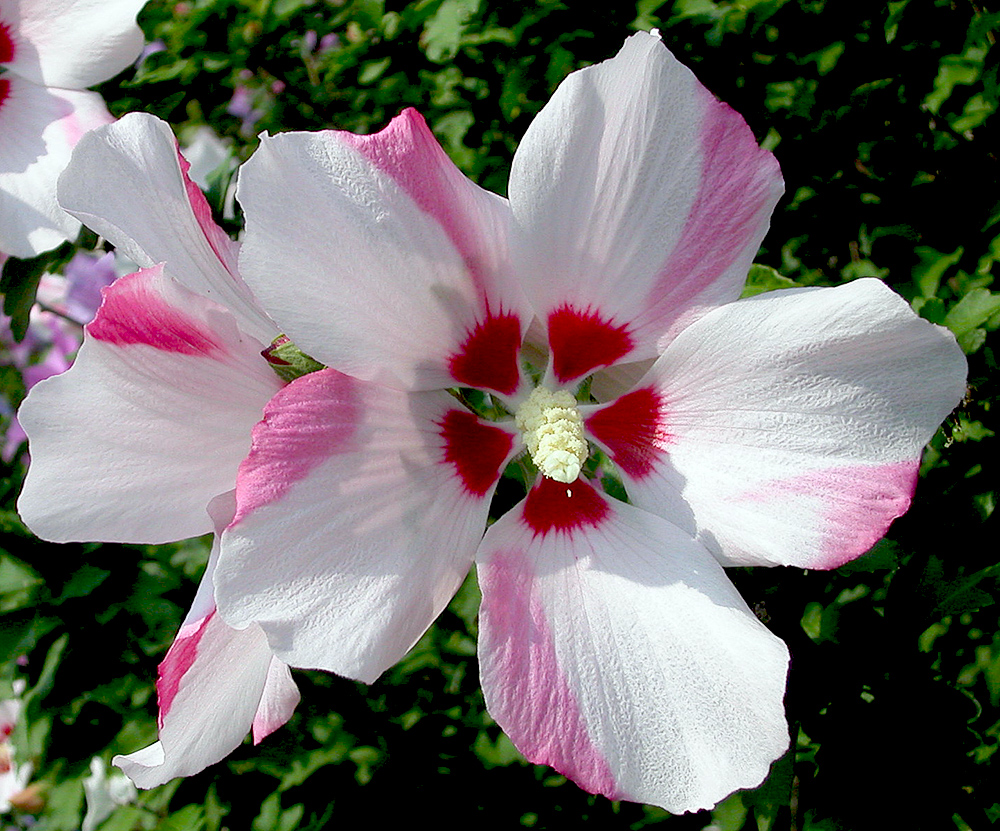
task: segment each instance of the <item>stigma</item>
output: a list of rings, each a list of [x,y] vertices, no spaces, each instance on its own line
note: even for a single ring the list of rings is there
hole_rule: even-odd
[[[543,386],[538,386],[515,413],[515,424],[520,429],[532,460],[543,475],[558,482],[569,484],[576,480],[588,455],[588,445],[584,436],[583,419],[578,409],[575,397],[566,390],[553,392]]]

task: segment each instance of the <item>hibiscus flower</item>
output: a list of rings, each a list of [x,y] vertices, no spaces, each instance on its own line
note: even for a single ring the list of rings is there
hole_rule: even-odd
[[[920,319],[879,280],[861,280],[836,288],[786,290],[735,302],[783,187],[778,166],[732,109],[714,99],[652,34],[639,33],[613,59],[570,75],[531,125],[513,159],[508,201],[477,188],[453,167],[417,113],[407,110],[379,134],[293,133],[266,138],[239,176],[237,196],[247,216],[240,270],[261,304],[298,347],[328,368],[295,380],[269,401],[237,480],[235,518],[223,534],[215,581],[219,612],[233,626],[259,625],[282,661],[371,681],[400,658],[441,611],[475,560],[480,584],[479,659],[487,708],[528,760],[553,766],[589,791],[684,811],[710,807],[733,790],[757,785],[789,743],[782,707],[788,651],[750,611],[722,571],[727,564],[832,568],[866,551],[910,502],[921,448],[964,392],[965,360],[949,332]],[[483,533],[496,483],[512,460],[526,453],[539,472],[525,499]],[[629,502],[611,498],[591,474],[598,450],[615,465]]]
[[[19,504],[21,514],[37,534],[52,541],[88,540],[157,543],[214,532],[227,524],[234,513],[232,494],[238,465],[249,449],[251,427],[260,419],[264,403],[284,384],[260,353],[278,334],[272,322],[257,307],[235,270],[236,246],[214,222],[204,196],[190,180],[169,126],[150,115],[131,114],[82,138],[60,184],[61,204],[143,268],[108,286],[72,368],[33,387],[19,413],[33,456]],[[158,674],[159,742],[115,761],[142,788],[198,771],[229,754],[251,729],[257,742],[289,719],[299,697],[286,665],[275,659],[259,626],[233,630],[216,613],[211,581],[217,555],[214,549],[202,585]]]
[[[508,200],[479,189],[454,168],[417,113],[407,110],[379,134],[291,133],[267,139],[240,173],[238,194],[248,221],[238,277],[190,283],[183,247],[214,239],[207,231],[178,236],[141,188],[117,186],[94,200],[82,174],[66,174],[62,201],[108,238],[119,222],[184,243],[143,263],[148,269],[111,287],[71,372],[35,387],[24,416],[34,461],[19,508],[31,527],[49,538],[88,539],[164,539],[209,531],[202,506],[209,503],[222,532],[198,601],[232,632],[251,632],[279,662],[372,681],[406,653],[448,602],[475,561],[482,593],[478,653],[487,708],[529,760],[551,765],[593,792],[685,811],[709,807],[737,788],[755,786],[789,742],[782,708],[788,651],[753,615],[726,577],[722,566],[787,564],[829,569],[864,552],[909,505],[921,447],[964,392],[965,361],[949,332],[920,319],[880,281],[863,279],[837,288],[786,290],[735,302],[783,185],[777,165],[734,111],[715,100],[652,34],[631,37],[616,58],[570,75],[532,124],[514,158]],[[247,286],[284,335],[323,367],[269,390],[254,353],[280,330],[248,313]],[[527,496],[483,533],[498,480],[511,463],[534,474]],[[614,469],[629,502],[605,494],[597,469]],[[92,169],[107,172],[118,162],[110,141]],[[143,167],[158,176],[166,161],[145,158]],[[217,660],[198,643],[185,653]],[[193,683],[189,701],[212,690]],[[264,416],[249,432],[252,408]]]
[[[69,160],[72,148],[86,131],[113,120],[99,95],[85,89],[112,77],[137,58],[144,39],[134,19],[146,0],[0,0],[0,251],[21,258],[32,257],[77,236],[81,224],[58,207],[55,182]]]

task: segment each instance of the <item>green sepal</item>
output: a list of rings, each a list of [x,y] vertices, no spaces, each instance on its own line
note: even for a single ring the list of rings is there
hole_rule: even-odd
[[[262,355],[277,375],[286,382],[290,382],[300,377],[325,368],[325,366],[304,353],[285,335],[279,335],[268,348],[262,351]]]

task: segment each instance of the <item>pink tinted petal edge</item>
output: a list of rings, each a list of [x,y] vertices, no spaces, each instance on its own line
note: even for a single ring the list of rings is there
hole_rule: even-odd
[[[529,761],[550,766],[592,793],[601,793],[611,799],[619,798],[617,785],[608,762],[589,735],[585,721],[575,697],[559,667],[552,634],[540,603],[532,599],[530,572],[516,561],[524,555],[498,551],[484,567],[482,613],[488,618],[492,636],[497,643],[494,653],[498,675],[516,682],[516,689],[507,690],[507,713],[498,718],[500,725]],[[513,712],[521,701],[530,717],[519,722]]]

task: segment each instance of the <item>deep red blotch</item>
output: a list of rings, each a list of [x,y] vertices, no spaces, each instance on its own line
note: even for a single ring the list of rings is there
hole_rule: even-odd
[[[5,63],[13,60],[15,56],[15,52],[13,40],[11,36],[9,27],[0,21],[0,63]],[[0,94],[0,100],[2,100],[2,94]]]
[[[566,532],[585,527],[596,527],[609,515],[610,507],[606,500],[590,485],[584,479],[578,479],[572,483],[562,483],[543,476],[527,495],[523,511],[523,520],[534,533],[544,535],[554,530]]]
[[[619,361],[632,350],[634,344],[626,325],[616,326],[591,309],[581,311],[569,305],[563,305],[552,312],[548,319],[548,334],[554,372],[557,379],[564,383],[585,375],[598,368],[611,365]]]
[[[496,316],[489,315],[469,332],[461,347],[449,360],[449,369],[452,376],[460,385],[483,389],[491,389],[506,395],[515,395],[519,385],[518,355],[521,341],[520,321],[514,313]]]
[[[501,429],[485,423],[472,413],[456,409],[448,411],[438,424],[444,444],[444,460],[453,465],[467,492],[478,497],[484,496],[499,479],[502,467],[511,451],[513,444],[513,436]]]
[[[9,88],[10,86],[9,81],[0,78],[0,109],[2,109],[3,105],[9,94]]]
[[[641,388],[625,395],[595,413],[587,419],[585,425],[588,431],[609,450],[614,461],[625,473],[635,478],[641,478],[649,474],[671,440],[663,422],[663,408],[661,396],[651,388]]]

